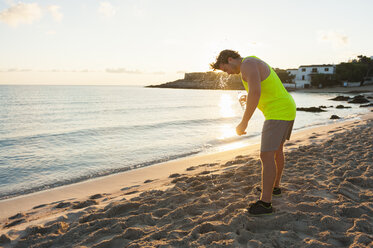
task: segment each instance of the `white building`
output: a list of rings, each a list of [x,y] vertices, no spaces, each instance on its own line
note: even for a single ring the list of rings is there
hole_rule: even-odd
[[[297,69],[290,69],[286,71],[292,75],[295,75],[295,82],[296,88],[307,88],[311,86],[311,75],[314,74],[334,74],[335,72],[336,66],[334,65],[304,65],[302,66],[301,66]]]

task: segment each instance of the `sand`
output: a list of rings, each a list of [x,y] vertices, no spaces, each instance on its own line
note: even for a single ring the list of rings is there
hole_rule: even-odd
[[[255,217],[248,214],[247,209],[249,203],[258,199],[261,169],[257,145],[220,153],[183,159],[68,186],[0,202],[0,246],[7,247],[373,247],[373,115],[368,113],[364,118],[311,129],[294,134],[291,141],[286,144],[285,151],[287,159],[282,182],[283,195],[272,200],[276,212],[271,216]]]

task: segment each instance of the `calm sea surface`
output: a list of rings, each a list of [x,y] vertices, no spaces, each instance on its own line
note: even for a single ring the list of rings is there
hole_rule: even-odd
[[[240,122],[243,111],[238,102],[238,91],[161,89],[121,86],[0,86],[0,199],[41,190],[144,166],[201,153],[221,151],[259,142],[262,123],[264,119],[260,111],[256,111],[249,124],[246,136],[240,137],[235,136],[235,127]],[[368,111],[356,105],[344,103],[352,109],[328,108],[328,112],[316,113],[298,112],[294,127],[295,131],[332,122],[329,118],[333,113],[345,118],[353,118]],[[321,106],[336,106],[342,103],[328,100],[336,94],[291,93],[299,107]]]

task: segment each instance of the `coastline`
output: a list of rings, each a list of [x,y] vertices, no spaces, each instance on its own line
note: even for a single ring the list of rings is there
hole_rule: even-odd
[[[239,91],[239,90],[243,91],[245,90],[240,80],[236,79],[236,81],[233,85],[227,86],[222,86],[210,80],[204,81],[197,81],[180,79],[175,81],[167,83],[156,85],[148,85],[143,87],[148,88],[152,88],[175,89],[183,89],[206,90],[226,90]],[[318,93],[362,93],[373,92],[373,84],[368,84],[368,85],[349,87],[337,86],[322,88],[287,88],[288,92],[293,92]]]
[[[172,153],[173,149],[168,149],[166,152],[172,155],[167,157],[164,156],[160,159],[156,156],[149,159],[145,155],[143,160],[139,159],[137,164],[134,160],[131,164],[134,166],[131,168],[124,167],[124,164],[127,165],[127,162],[123,164],[120,160],[116,161],[116,166],[112,167],[116,169],[109,170],[104,168],[110,168],[111,163],[108,159],[107,164],[109,166],[103,166],[104,164],[101,162],[97,164],[98,173],[87,173],[80,176],[73,177],[69,180],[61,180],[58,178],[65,178],[63,175],[52,180],[46,180],[47,183],[41,184],[36,180],[32,179],[38,177],[30,177],[31,182],[36,181],[36,184],[30,183],[26,184],[28,180],[23,180],[14,178],[14,182],[9,188],[5,186],[1,196],[0,200],[9,199],[22,195],[33,194],[31,193],[42,191],[46,189],[50,189],[64,186],[77,183],[84,181],[90,180],[97,177],[103,177],[109,175],[120,173],[120,172],[142,167],[148,166],[156,163],[160,163],[164,161],[168,161],[179,158],[186,157],[193,155],[193,153],[199,154],[209,152],[215,152],[222,148],[226,145],[226,141],[220,143],[220,137],[218,140],[210,135],[206,148],[198,143],[199,146],[194,146],[198,148],[192,150],[187,148],[182,151],[192,151],[194,152]],[[338,104],[342,104],[340,103],[328,101],[331,103],[324,103],[321,105],[327,105],[330,107],[325,114],[319,116],[317,122],[314,121],[315,125],[324,125],[324,122],[332,122],[329,117],[327,112],[333,112],[330,114],[338,114],[342,119],[347,118],[353,117],[353,115],[347,115],[348,110],[338,110],[334,111],[331,105],[335,103]],[[305,94],[313,97],[317,100],[302,102],[302,100],[304,93],[302,92],[299,94],[295,93],[293,94],[299,97],[300,106],[307,106],[307,103],[314,102],[315,104],[320,103],[317,101],[319,96],[317,93],[308,94],[307,91]],[[294,130],[308,128],[313,127],[307,121],[305,122],[296,122],[301,125],[294,127]],[[352,108],[356,108],[356,112],[366,112],[367,108],[360,108],[356,104]],[[258,127],[255,134],[260,138],[260,123],[257,123],[256,127]],[[85,167],[84,166],[86,161],[82,160],[83,161],[77,160],[77,165],[82,164],[83,166],[81,170],[84,171]],[[254,135],[251,135],[244,137],[240,145],[240,146]],[[118,152],[112,154],[113,157],[122,153]],[[131,161],[132,156],[130,154],[128,157],[128,161]],[[194,94],[193,90],[185,93]],[[200,91],[195,94],[203,94],[205,93]],[[216,94],[220,94],[219,92],[215,92],[211,91],[211,93]],[[92,147],[93,150],[95,148],[90,144],[86,147]],[[22,150],[22,147],[17,147],[16,151],[17,150]],[[226,94],[233,94],[237,92],[229,92]],[[229,139],[228,143],[231,143],[233,139]],[[162,155],[156,151],[152,153]],[[5,164],[12,162],[5,160]],[[21,144],[22,142],[18,142],[14,141],[14,144],[18,143]],[[25,164],[25,166],[30,166],[33,164]],[[19,187],[15,182],[20,182]],[[6,171],[4,171],[4,175],[7,176]],[[71,163],[75,161],[73,161],[65,161]],[[348,111],[350,112],[354,114],[354,111]],[[12,178],[12,175],[9,175],[9,178]],[[96,158],[100,159],[101,155]],[[237,96],[233,95],[233,99]],[[300,116],[304,115],[300,112]],[[253,142],[258,142],[257,139]],[[36,165],[39,162],[35,161]],[[71,136],[72,139],[76,137]],[[13,188],[17,190],[12,191]],[[346,88],[341,90],[347,90]],[[206,93],[210,95],[210,92]],[[84,137],[90,137],[89,135]],[[174,142],[171,139],[170,142]],[[252,143],[250,139],[250,145]],[[209,149],[211,151],[205,151]],[[98,171],[101,169],[102,167],[102,171]],[[168,93],[167,89],[165,92]],[[301,120],[301,118],[297,120]],[[220,131],[221,130],[215,130]]]
[[[239,156],[252,156],[258,158],[260,147],[260,143],[255,144],[246,146],[225,151],[202,154],[198,154],[152,165],[92,179],[67,185],[65,185],[28,194],[0,200],[0,223],[5,218],[20,212],[25,211],[41,203],[46,204],[62,201],[68,199],[77,199],[86,197],[97,193],[106,194],[115,194],[124,191],[119,189],[135,189],[139,192],[130,195],[135,198],[141,192],[154,188],[167,188],[169,179],[168,176],[177,173],[185,173],[185,170],[190,167],[197,167],[202,164],[226,163],[234,157]],[[291,140],[286,143],[285,148],[293,150],[301,146],[309,145],[310,143],[314,143],[326,138],[326,132],[349,125],[356,122],[354,118],[353,120],[340,121],[332,124],[323,125],[293,132]],[[324,132],[324,134],[315,138],[310,139],[315,132]],[[369,113],[359,118],[367,119],[373,118],[373,114]],[[152,182],[143,183],[148,180]],[[12,208],[12,206],[17,206],[17,208]]]
[[[0,201],[0,218],[1,228],[0,235],[4,234],[11,239],[18,239],[25,233],[25,229],[32,226],[43,226],[63,220],[67,223],[72,222],[88,212],[110,208],[110,206],[124,200],[130,201],[150,192],[174,190],[176,181],[182,178],[191,178],[203,175],[222,175],[236,168],[240,168],[241,164],[251,160],[258,168],[259,144],[214,154],[198,155],[121,173],[44,191]],[[330,136],[352,130],[368,123],[373,117],[371,112],[356,120],[346,121],[300,131],[293,134],[291,139],[285,146],[285,153],[301,152],[304,147],[325,143]],[[66,204],[66,207],[56,208],[58,204]],[[15,222],[19,222],[6,228],[3,227]],[[256,186],[260,181],[254,181]],[[69,220],[69,216],[76,216]],[[73,207],[80,204],[80,207]]]
[[[370,93],[372,96],[373,88],[373,84],[369,84],[371,85],[367,85],[358,87],[344,87],[340,86],[336,87],[324,88],[317,89],[313,88],[307,89],[302,89],[296,90],[297,92],[314,93],[343,93],[347,94],[358,93]]]

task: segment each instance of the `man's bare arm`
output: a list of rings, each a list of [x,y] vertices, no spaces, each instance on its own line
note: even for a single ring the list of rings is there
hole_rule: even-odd
[[[251,118],[258,104],[260,98],[261,90],[261,85],[260,87],[261,79],[258,61],[252,60],[245,60],[241,66],[241,73],[242,77],[248,84],[249,91],[247,99],[246,108],[241,123],[237,126],[236,131],[238,135],[242,135],[247,127],[247,123]]]
[[[248,84],[249,91],[248,93],[246,109],[242,120],[246,122],[248,122],[249,121],[257,106],[260,98],[261,90],[261,85],[260,87],[261,80],[258,62],[257,61],[249,60],[250,61],[246,61],[242,64],[241,71],[242,77]]]

